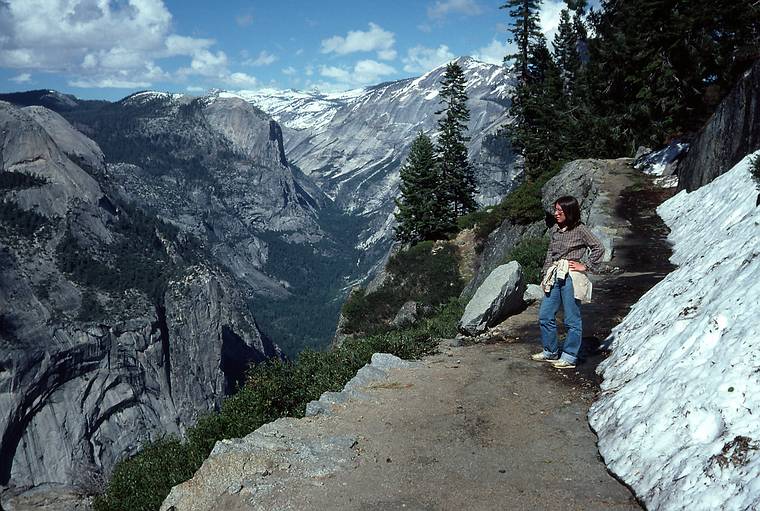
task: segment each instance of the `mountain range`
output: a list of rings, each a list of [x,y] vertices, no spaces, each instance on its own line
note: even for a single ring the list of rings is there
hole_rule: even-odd
[[[71,484],[87,470],[108,471],[117,459],[135,451],[142,442],[168,432],[179,434],[201,414],[214,408],[241,382],[246,363],[286,353],[292,355],[307,346],[324,347],[330,340],[346,290],[369,275],[387,253],[392,241],[393,212],[399,169],[417,132],[435,133],[442,67],[420,77],[382,84],[343,94],[285,91],[215,91],[201,97],[153,91],[138,92],[116,102],[88,101],[47,90],[0,95],[0,311],[0,401],[7,414],[0,418],[0,485],[34,486],[46,481]],[[471,112],[470,153],[477,175],[481,205],[497,202],[521,175],[503,134],[513,81],[501,68],[462,57]]]

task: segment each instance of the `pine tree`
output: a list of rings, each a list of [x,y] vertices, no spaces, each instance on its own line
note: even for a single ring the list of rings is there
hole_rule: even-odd
[[[410,152],[405,164],[400,171],[401,182],[400,187],[401,197],[395,201],[398,209],[395,215],[397,222],[395,236],[398,241],[415,243],[419,241],[442,238],[451,226],[445,223],[449,215],[441,215],[441,205],[438,200],[437,193],[440,182],[436,162],[434,145],[428,136],[420,132],[411,147]]]
[[[524,82],[529,80],[531,60],[538,41],[544,37],[541,31],[539,15],[541,0],[508,0],[499,8],[508,10],[508,15],[512,20],[513,26],[509,29],[511,36],[507,42],[515,44],[517,49],[516,53],[505,56],[505,63],[513,61],[520,81]]]
[[[439,134],[436,148],[441,187],[438,200],[449,205],[446,209],[449,214],[452,227],[457,217],[478,209],[474,197],[476,190],[476,184],[473,170],[468,158],[468,152],[466,143],[469,139],[465,134],[470,116],[466,103],[467,97],[465,90],[466,82],[462,68],[455,61],[446,66],[440,93],[440,101],[446,108],[436,113],[444,115],[438,120]]]
[[[593,135],[609,152],[632,151],[640,144],[658,145],[670,138],[699,127],[744,69],[757,57],[760,40],[760,6],[754,0],[684,0],[625,2],[617,0],[603,0],[601,10],[592,17],[595,35],[590,42],[590,92],[594,97],[593,109],[600,120],[600,126]]]
[[[570,97],[573,93],[575,81],[581,66],[581,62],[578,47],[579,43],[576,28],[571,21],[568,9],[563,9],[560,15],[560,19],[557,32],[552,43],[554,51],[554,57],[563,85],[563,92]]]

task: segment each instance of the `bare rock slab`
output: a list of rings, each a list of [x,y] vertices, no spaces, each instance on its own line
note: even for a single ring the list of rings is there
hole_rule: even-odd
[[[522,268],[515,260],[507,264],[499,266],[492,271],[466,306],[465,311],[458,324],[459,331],[467,335],[473,336],[483,332],[489,327],[498,324],[509,316],[517,313],[523,308],[523,295],[526,289]]]

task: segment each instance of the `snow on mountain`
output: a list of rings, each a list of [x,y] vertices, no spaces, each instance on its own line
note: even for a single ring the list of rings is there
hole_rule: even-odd
[[[733,510],[757,509],[760,504],[760,435],[757,428],[760,409],[760,279],[760,207],[754,206],[758,191],[750,176],[750,155],[728,172],[691,194],[683,191],[659,207],[658,212],[671,229],[669,238],[675,246],[672,260],[679,267],[642,297],[613,333],[612,355],[598,368],[603,378],[601,398],[590,408],[589,421],[599,438],[599,450],[610,470],[622,479],[650,509]]]
[[[180,93],[172,93],[157,91],[142,91],[130,95],[123,99],[121,103],[128,104],[138,104],[157,99],[170,99],[175,100],[188,97]]]
[[[311,92],[262,90],[258,91],[239,91],[234,94],[251,102],[272,116],[283,125],[283,137],[288,160],[313,179],[326,194],[343,210],[368,221],[367,228],[357,242],[357,248],[367,249],[376,244],[387,243],[392,235],[394,200],[398,193],[399,170],[417,133],[422,131],[435,137],[441,104],[439,94],[445,66],[441,66],[419,77],[388,82],[339,94],[323,94]],[[506,137],[494,136],[509,120],[507,112],[515,80],[503,67],[484,63],[468,57],[457,59],[464,72],[471,119],[468,127],[470,139],[469,150],[479,187],[478,201],[482,204],[494,204],[513,188],[513,182],[520,172]]]
[[[266,112],[283,125],[296,130],[320,130],[329,124],[338,109],[366,92],[363,88],[340,93],[326,94],[315,91],[308,92],[293,90],[259,89],[254,91],[243,90],[227,94],[236,96],[250,102],[262,110]]]

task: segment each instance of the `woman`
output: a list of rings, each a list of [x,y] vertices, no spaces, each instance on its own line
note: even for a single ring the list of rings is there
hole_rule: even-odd
[[[576,199],[569,196],[562,196],[554,202],[554,217],[557,223],[550,230],[550,241],[543,269],[544,279],[542,283],[545,295],[539,310],[539,322],[543,347],[543,351],[532,355],[533,360],[551,362],[556,368],[570,369],[575,367],[582,339],[581,301],[590,301],[591,284],[585,274],[588,270],[595,271],[604,254],[604,249],[600,241],[580,220],[580,208]],[[564,322],[567,329],[567,334],[561,353],[558,345],[556,315],[561,305],[564,310]],[[586,264],[580,262],[590,248],[590,254]]]

